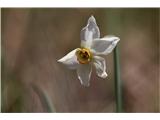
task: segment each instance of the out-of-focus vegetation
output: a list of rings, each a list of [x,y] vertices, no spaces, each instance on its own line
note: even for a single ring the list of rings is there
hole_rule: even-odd
[[[101,32],[101,37],[110,34],[118,36],[122,39],[119,43],[121,70],[121,79],[123,83],[123,103],[125,112],[159,112],[159,66],[159,30],[159,9],[117,9],[113,8],[101,9],[21,9],[4,9],[3,7],[1,16],[2,22],[2,74],[2,112],[115,112],[114,80],[113,54],[106,56],[108,78],[104,80],[96,76],[95,71],[92,74],[90,87],[86,88],[81,86],[75,71],[71,71],[61,64],[57,63],[57,60],[73,49],[79,47],[80,43],[80,31],[86,24],[88,18],[92,15],[94,15]]]

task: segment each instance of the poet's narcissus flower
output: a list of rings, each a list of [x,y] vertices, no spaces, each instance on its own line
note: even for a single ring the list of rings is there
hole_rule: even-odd
[[[102,38],[100,38],[100,32],[95,19],[92,15],[88,20],[87,26],[82,29],[81,32],[81,47],[73,50],[65,56],[59,60],[57,61],[64,64],[70,68],[71,69],[76,69],[78,77],[82,85],[87,86],[89,86],[90,82],[89,83],[92,70],[92,66],[94,66],[96,69],[96,73],[99,77],[103,78],[107,78],[106,67],[105,59],[98,55],[106,55],[112,52],[112,50],[113,50],[120,39],[118,37],[114,36],[106,36]]]

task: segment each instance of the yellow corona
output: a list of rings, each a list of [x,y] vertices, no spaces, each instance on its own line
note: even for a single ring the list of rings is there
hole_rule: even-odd
[[[92,58],[92,54],[90,50],[86,48],[78,48],[76,52],[77,60],[80,62],[78,63],[85,64],[86,64],[90,62]]]

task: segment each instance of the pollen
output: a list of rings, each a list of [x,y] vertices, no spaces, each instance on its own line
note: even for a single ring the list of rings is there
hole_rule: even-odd
[[[77,60],[80,62],[78,63],[85,64],[86,64],[90,62],[92,58],[92,54],[90,50],[87,48],[78,48],[76,52]]]

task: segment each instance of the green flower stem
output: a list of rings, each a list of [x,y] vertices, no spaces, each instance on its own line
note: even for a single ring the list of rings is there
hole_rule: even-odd
[[[116,112],[121,113],[119,112],[123,112],[122,97],[122,82],[120,78],[120,64],[119,57],[118,44],[114,50],[114,64],[115,78],[115,90],[116,104]]]

